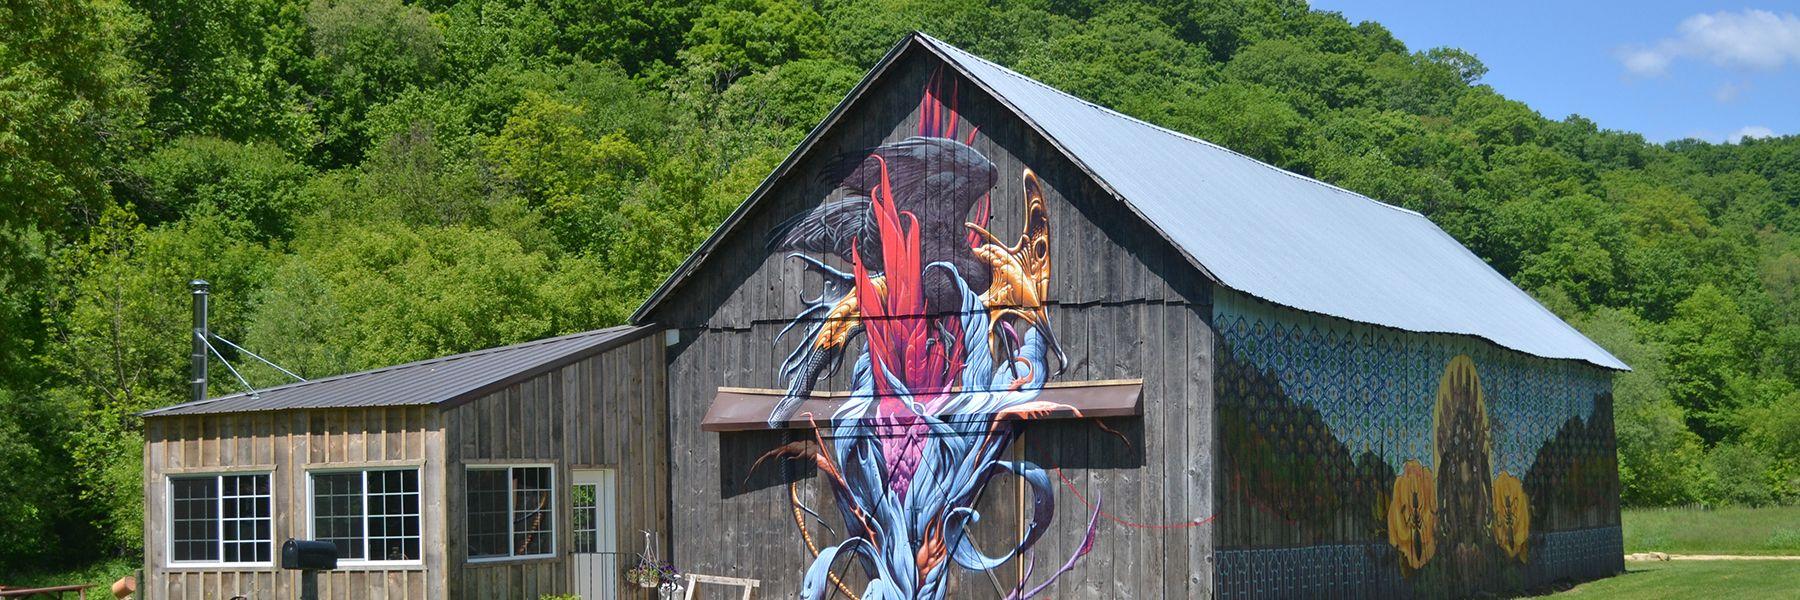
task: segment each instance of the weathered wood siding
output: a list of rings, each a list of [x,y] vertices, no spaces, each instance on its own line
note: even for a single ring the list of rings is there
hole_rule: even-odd
[[[1029,167],[1044,180],[1051,217],[1050,316],[1069,363],[1056,381],[1143,379],[1145,416],[1106,421],[1124,440],[1087,421],[1030,424],[1013,453],[1059,470],[1080,495],[1058,481],[1056,525],[1036,548],[1036,581],[1059,565],[1078,547],[1094,500],[1132,527],[1102,517],[1097,548],[1049,592],[1049,597],[1184,598],[1208,596],[1212,588],[1211,526],[1170,527],[1213,515],[1212,331],[1209,287],[1179,253],[1021,121],[966,80],[961,80],[955,107],[967,123],[980,127],[971,144],[999,166],[992,231],[1002,239],[1015,240],[1021,229],[1021,171]],[[813,177],[832,157],[916,134],[920,93],[938,61],[916,48],[893,65],[774,188],[650,320],[679,329],[682,341],[668,350],[670,422],[674,555],[683,567],[696,572],[762,579],[767,597],[793,596],[811,556],[794,524],[785,482],[794,478],[801,499],[837,522],[829,492],[807,468],[770,461],[752,473],[751,466],[760,455],[795,438],[796,433],[706,433],[698,426],[718,386],[783,388],[777,369],[800,337],[775,338],[821,286],[794,261],[766,250],[767,237],[784,218],[843,195]],[[1018,536],[1020,490],[1004,477],[983,496],[978,541],[989,553],[1001,550]],[[955,597],[993,596],[992,581],[981,575],[960,578]],[[845,389],[850,370],[847,366],[821,389]],[[836,540],[816,525],[810,532],[822,546]],[[1014,583],[1018,572],[1000,573],[1003,586]],[[846,269],[837,258],[818,257]]]
[[[560,367],[460,405],[447,408],[443,414],[448,440],[448,534],[449,588],[459,598],[535,598],[572,589],[571,469],[616,468],[618,480],[617,549],[633,553],[643,545],[640,530],[667,532],[668,492],[663,336],[650,335],[600,354]],[[466,467],[502,464],[553,464],[556,510],[555,557],[471,563],[467,561],[465,489]]]
[[[384,467],[414,466],[421,469],[422,564],[411,567],[348,567],[320,576],[321,598],[442,598],[447,594],[442,579],[431,576],[445,571],[446,555],[442,542],[445,529],[443,433],[437,408],[417,406],[367,409],[296,410],[262,413],[148,418],[146,422],[144,461],[145,527],[145,576],[140,597],[157,599],[292,598],[298,595],[298,575],[278,569],[280,543],[291,537],[305,539],[310,512],[306,495],[308,470],[317,468]],[[256,568],[167,564],[167,476],[252,472],[270,472],[274,565]]]

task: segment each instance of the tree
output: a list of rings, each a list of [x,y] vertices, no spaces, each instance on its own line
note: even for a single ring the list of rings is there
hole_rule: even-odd
[[[429,85],[437,79],[442,62],[442,37],[426,10],[394,0],[313,0],[305,16],[323,87],[314,92],[320,102],[324,128],[321,144],[328,165],[348,164],[360,158],[369,139],[362,123],[370,108],[410,87]]]
[[[82,243],[59,253],[53,264],[56,284],[47,314],[54,315],[51,340],[43,356],[51,384],[45,395],[75,417],[62,449],[69,455],[84,500],[98,507],[102,520],[98,528],[116,548],[133,548],[142,544],[141,411],[182,401],[186,388],[191,334],[188,281],[203,278],[215,284],[214,322],[221,335],[239,339],[243,318],[265,275],[269,252],[261,245],[247,241],[250,227],[214,212],[198,212],[177,223],[153,229],[140,224],[128,207],[110,208]],[[236,384],[221,381],[214,392],[230,392]]]
[[[96,216],[108,201],[107,169],[122,154],[121,147],[137,142],[142,108],[141,89],[133,85],[133,68],[123,51],[136,16],[116,3],[103,0],[49,0],[0,5],[0,138],[0,225],[9,235],[0,235],[0,263],[12,263],[33,243],[27,229],[47,233],[62,232]]]
[[[552,265],[543,255],[526,252],[518,242],[499,232],[462,227],[414,228],[391,221],[335,227],[297,242],[297,253],[286,258],[276,269],[272,280],[280,284],[261,295],[259,307],[248,319],[248,339],[274,361],[311,377],[366,369],[535,339],[599,324],[559,322],[545,296]]]
[[[141,15],[140,28],[130,41],[130,57],[140,66],[149,94],[149,126],[163,137],[191,134],[216,136],[236,141],[262,140],[296,153],[308,152],[317,140],[317,117],[308,107],[306,87],[312,78],[302,0],[128,0]]]
[[[1307,123],[1280,93],[1260,85],[1237,83],[1224,83],[1207,90],[1191,103],[1180,105],[1170,121],[1207,139],[1272,164],[1304,170],[1293,162],[1304,152],[1299,149]]]
[[[681,60],[720,90],[739,77],[788,61],[819,56],[826,46],[824,21],[811,5],[793,0],[726,0],[704,6],[687,33],[684,49],[680,52]]]
[[[126,166],[135,178],[123,185],[125,197],[138,208],[142,220],[151,225],[180,220],[185,214],[195,211],[213,212],[250,224],[257,240],[286,240],[292,238],[295,219],[311,210],[309,199],[300,191],[313,174],[312,169],[291,159],[280,149],[268,144],[245,144],[207,137],[184,137]]]
[[[1745,376],[1746,358],[1739,345],[1750,337],[1752,323],[1739,309],[1737,303],[1711,284],[1703,284],[1677,306],[1663,333],[1668,349],[1669,365],[1668,386],[1671,397],[1687,411],[1691,428],[1709,443],[1719,443],[1736,432],[1731,418],[1743,402],[1733,391]]]
[[[1626,506],[1668,506],[1699,501],[1707,478],[1700,436],[1689,430],[1683,408],[1671,399],[1661,380],[1667,376],[1668,368],[1663,350],[1652,340],[1644,339],[1639,332],[1651,325],[1623,310],[1603,308],[1574,321],[1581,331],[1632,367],[1632,371],[1615,375],[1613,389],[1615,432],[1617,437],[1622,501]]]
[[[603,251],[626,232],[616,220],[621,203],[631,194],[633,182],[640,177],[649,160],[647,153],[618,131],[604,132],[587,130],[586,109],[542,93],[528,93],[498,134],[484,141],[483,150],[501,183],[508,186],[527,199],[530,206],[542,210],[563,248]]]

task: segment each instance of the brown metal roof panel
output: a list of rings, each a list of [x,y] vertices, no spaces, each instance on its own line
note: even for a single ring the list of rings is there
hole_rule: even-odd
[[[346,408],[438,404],[502,383],[550,363],[594,349],[635,339],[651,331],[651,326],[621,326],[424,360],[390,367],[277,386],[252,393],[240,393],[146,411],[143,416],[210,414],[305,408]]]

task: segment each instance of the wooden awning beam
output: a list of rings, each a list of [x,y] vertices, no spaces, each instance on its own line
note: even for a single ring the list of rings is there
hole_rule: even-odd
[[[720,387],[717,392],[701,424],[701,430],[715,432],[784,429],[799,429],[835,426],[832,416],[850,397],[849,392],[816,392],[804,400],[787,423],[780,427],[771,427],[765,420],[786,391],[775,389]],[[1075,407],[1081,418],[1097,418],[1142,415],[1141,380],[1105,380],[1094,381],[1057,382],[1048,384],[1040,391],[1036,400]],[[1062,410],[1039,418],[1077,418],[1076,414]],[[982,415],[968,415],[967,418],[980,419]]]

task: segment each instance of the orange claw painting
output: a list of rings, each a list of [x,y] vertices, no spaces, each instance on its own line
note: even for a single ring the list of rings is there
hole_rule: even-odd
[[[1437,504],[1435,480],[1430,470],[1415,461],[1407,461],[1395,482],[1387,517],[1388,541],[1399,551],[1403,571],[1410,573],[1424,566],[1436,552],[1436,522]]]
[[[1528,563],[1528,553],[1530,526],[1530,507],[1522,481],[1509,473],[1502,471],[1493,482],[1493,505],[1494,513],[1493,532],[1494,538],[1506,555],[1522,563]]]

